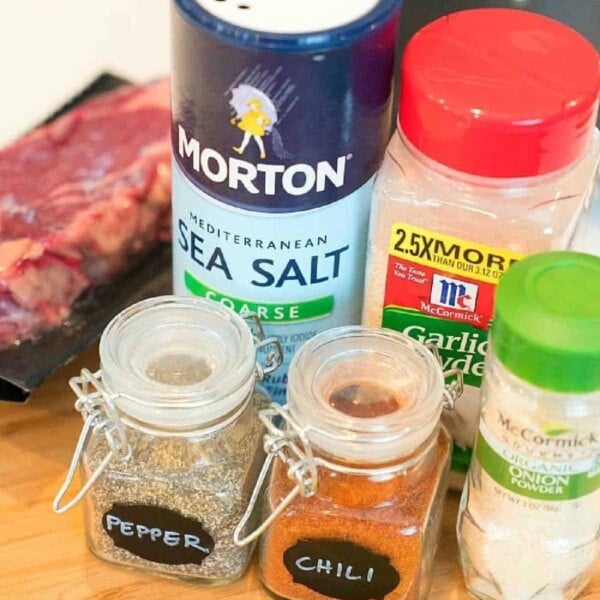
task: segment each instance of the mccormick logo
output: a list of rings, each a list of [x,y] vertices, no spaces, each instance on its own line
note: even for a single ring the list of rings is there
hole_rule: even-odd
[[[434,274],[430,298],[430,302],[435,305],[467,311],[474,312],[476,308],[477,297],[479,289],[476,284],[465,282],[442,275]]]

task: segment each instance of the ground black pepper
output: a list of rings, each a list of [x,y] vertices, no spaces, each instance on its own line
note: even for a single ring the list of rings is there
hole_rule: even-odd
[[[262,460],[260,445],[263,429],[256,415],[256,405],[264,405],[268,398],[258,390],[242,415],[226,426],[209,434],[198,433],[175,436],[162,436],[126,425],[127,438],[132,448],[132,458],[126,463],[112,462],[92,487],[84,502],[88,545],[94,554],[107,561],[154,570],[166,574],[223,583],[243,576],[252,552],[252,547],[238,548],[233,544],[233,532],[246,506]],[[171,564],[149,561],[115,544],[103,525],[103,516],[114,504],[159,507],[174,511],[183,517],[198,521],[214,541],[214,548],[200,564]],[[81,474],[86,481],[107,454],[108,447],[104,437],[93,437],[86,451]],[[149,528],[153,523],[141,523]]]

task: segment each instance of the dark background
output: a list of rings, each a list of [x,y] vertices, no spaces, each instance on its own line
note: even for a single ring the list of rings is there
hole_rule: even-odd
[[[518,8],[541,13],[570,25],[584,35],[600,50],[600,0],[405,0],[401,18],[400,43],[403,47],[408,39],[419,29],[427,23],[448,13],[472,8],[493,7]]]

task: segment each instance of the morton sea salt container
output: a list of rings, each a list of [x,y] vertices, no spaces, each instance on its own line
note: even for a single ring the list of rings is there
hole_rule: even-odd
[[[275,0],[172,0],[173,67],[172,72],[173,148],[174,292],[214,299],[239,312],[246,308],[258,313],[269,334],[279,337],[289,358],[300,344],[325,329],[359,322],[372,181],[390,133],[390,108],[396,28],[401,0],[305,0],[298,2]],[[284,401],[287,374],[270,380],[269,388],[277,401]]]

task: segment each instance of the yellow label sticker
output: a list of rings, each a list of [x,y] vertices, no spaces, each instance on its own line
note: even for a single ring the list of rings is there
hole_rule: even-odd
[[[438,269],[444,272],[463,276],[476,280],[489,283],[497,283],[511,265],[521,259],[524,255],[442,234],[403,223],[397,223],[392,226],[389,252],[391,256],[402,258],[418,264]]]

